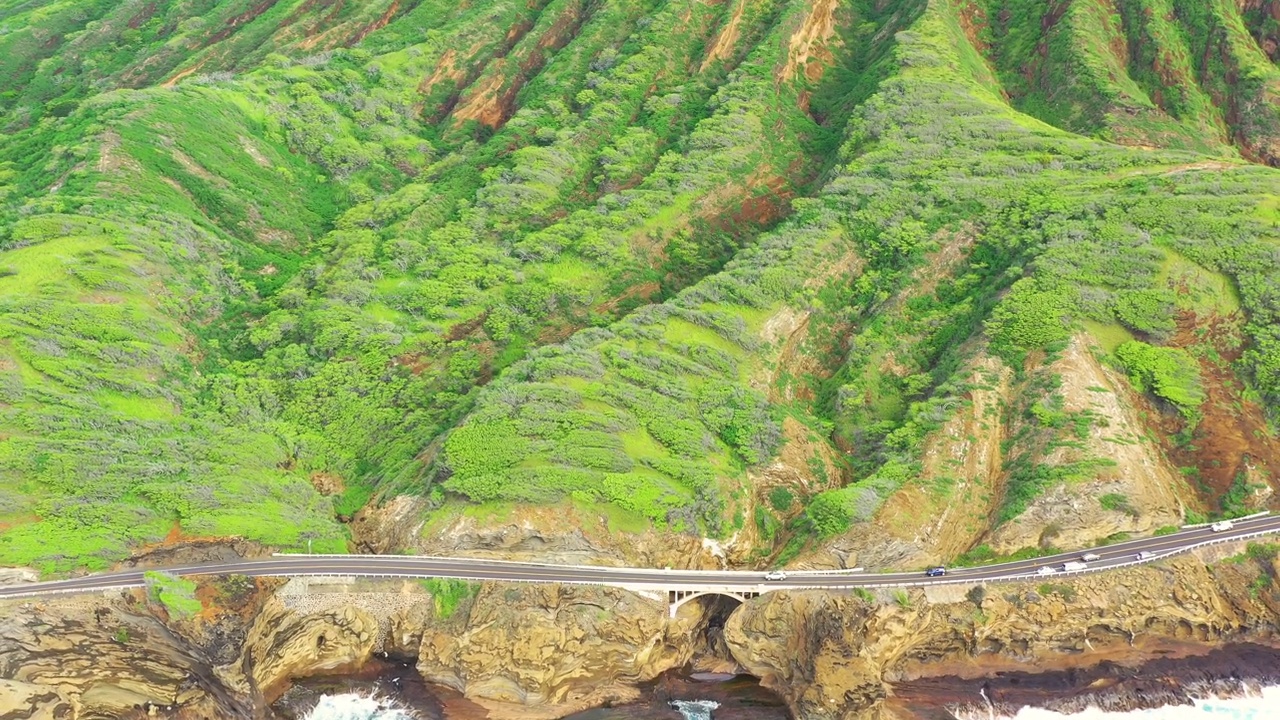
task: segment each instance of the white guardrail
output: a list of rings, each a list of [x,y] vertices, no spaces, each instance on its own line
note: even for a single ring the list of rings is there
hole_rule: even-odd
[[[1227,521],[1234,522],[1251,520],[1266,516],[1270,514],[1269,509],[1249,515],[1233,518],[1224,518],[1223,521]],[[1203,523],[1183,525],[1180,529],[1185,530],[1208,527],[1220,521],[1208,521]]]
[[[589,571],[617,571],[621,572],[664,575],[672,571],[687,572],[703,572],[711,574],[748,577],[759,575],[767,570],[703,570],[687,568],[636,568],[624,566],[560,564],[545,562],[505,560],[506,559],[475,557],[454,557],[415,555],[377,555],[323,554],[276,552],[271,556],[284,558],[295,557],[341,558],[348,559],[357,557],[375,559],[379,561],[398,560],[427,560],[447,562],[459,562],[472,561],[500,563],[504,565],[517,565],[550,569],[569,569]],[[784,571],[789,575],[823,575],[864,573],[865,569],[861,567],[851,568],[819,570],[803,569]]]
[[[967,579],[957,576],[946,576],[943,580],[902,582],[838,586],[826,586],[820,589],[893,588],[930,586],[928,585],[969,585],[986,583],[1026,581],[1043,578],[1045,579],[1094,573],[1156,562],[1178,554],[1189,552],[1210,545],[1243,541],[1280,532],[1280,528],[1274,528],[1223,538],[1213,538],[1197,543],[1156,553],[1142,560],[1134,559],[1121,563],[1090,567],[1067,571],[1056,571],[1051,575],[1040,575],[1037,570],[1019,572],[992,578],[973,578]]]

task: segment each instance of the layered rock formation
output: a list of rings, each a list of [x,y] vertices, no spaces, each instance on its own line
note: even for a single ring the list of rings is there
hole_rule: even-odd
[[[191,717],[236,717],[251,713],[252,703],[227,692],[198,648],[176,636],[166,625],[130,599],[105,599],[99,596],[57,600],[46,603],[6,603],[0,614],[0,676],[6,679],[0,690],[0,718],[123,718],[153,706],[185,708]]]
[[[557,705],[575,709],[633,696],[635,686],[691,660],[697,619],[686,615],[670,621],[664,603],[616,589],[542,585],[485,585],[467,612],[424,627],[416,667],[427,681],[445,685],[483,701],[522,705]]]
[[[873,601],[825,592],[771,593],[751,602],[731,616],[724,635],[735,658],[767,686],[784,696],[797,716],[812,720],[894,717],[889,703],[896,684],[938,677],[984,678],[1000,672],[1086,668],[1104,661],[1137,664],[1156,656],[1201,654],[1224,642],[1274,643],[1280,607],[1273,590],[1275,570],[1270,561],[1260,568],[1251,560],[1207,566],[1200,558],[1187,556],[1156,566],[1083,577],[1064,583],[992,585],[981,589],[949,587],[926,593],[919,590]]]
[[[379,627],[378,621],[364,610],[349,606],[307,614],[293,613],[276,598],[272,598],[252,627],[237,664],[241,674],[225,673],[243,691],[260,693],[268,702],[282,693],[290,680],[323,674],[332,674],[357,670],[371,658]]]

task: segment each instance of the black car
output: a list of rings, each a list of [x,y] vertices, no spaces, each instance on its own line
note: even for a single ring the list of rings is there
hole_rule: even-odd
[[[931,568],[926,571],[926,575],[929,577],[938,577],[943,576],[947,573],[945,567],[940,566]]]

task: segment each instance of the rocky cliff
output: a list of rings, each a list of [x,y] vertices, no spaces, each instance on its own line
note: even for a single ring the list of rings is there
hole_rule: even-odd
[[[222,616],[223,631],[212,633],[209,618],[174,620],[136,593],[5,604],[0,634],[0,718],[117,718],[148,713],[189,718],[270,717],[268,704],[297,678],[359,670],[377,656],[411,660],[424,680],[453,689],[484,707],[492,717],[558,717],[590,706],[633,698],[639,685],[718,650],[784,698],[796,716],[814,720],[908,718],[896,697],[924,684],[973,680],[1027,669],[1107,674],[1098,668],[1135,666],[1151,660],[1199,655],[1242,643],[1280,648],[1276,630],[1280,614],[1275,547],[1235,544],[1145,567],[1042,583],[954,586],[871,595],[824,592],[774,592],[736,607],[709,600],[691,603],[670,619],[663,602],[620,590],[578,587],[487,584],[471,589],[456,606],[440,602],[418,583],[354,585],[334,591],[240,593],[241,606]],[[234,658],[221,662],[233,637]],[[232,632],[237,617],[242,635]]]
[[[772,593],[751,602],[730,617],[724,636],[736,660],[786,699],[797,716],[812,720],[898,717],[902,710],[891,702],[897,685],[932,678],[957,677],[973,679],[1034,668],[1038,672],[1087,668],[1106,662],[1135,665],[1159,656],[1204,654],[1226,642],[1274,643],[1280,608],[1274,588],[1276,569],[1272,552],[1256,552],[1207,566],[1202,558],[1187,556],[1149,567],[1082,577],[1066,582],[940,588],[929,592],[915,590],[871,599],[822,592]]]

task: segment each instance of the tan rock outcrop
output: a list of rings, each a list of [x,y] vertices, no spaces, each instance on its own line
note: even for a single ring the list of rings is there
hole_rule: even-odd
[[[288,681],[320,674],[333,674],[357,670],[369,660],[379,633],[378,621],[364,610],[351,606],[303,614],[292,612],[277,598],[272,598],[248,633],[239,665],[245,677],[259,693],[269,700],[284,690]]]
[[[180,704],[214,718],[246,713],[248,706],[225,693],[207,663],[185,642],[136,602],[128,602],[119,598],[81,597],[37,603],[13,601],[0,604],[0,689],[0,716],[18,718],[123,718],[150,704],[164,706]]]
[[[9,718],[13,720],[51,720],[70,717],[74,711],[74,706],[69,700],[54,688],[48,686],[0,679],[0,717]]]
[[[454,688],[472,698],[527,705],[580,703],[586,697],[608,698],[610,691],[617,692],[684,664],[692,655],[695,618],[668,619],[665,604],[612,588],[526,585],[485,585],[467,611],[458,613],[445,624],[432,624],[423,631],[417,666],[424,679]]]
[[[402,536],[399,547],[410,548],[420,554],[454,557],[475,557],[568,564],[705,569],[721,569],[728,565],[724,550],[698,537],[651,531],[637,534],[617,532],[611,528],[606,517],[570,506],[541,507],[517,506],[504,516],[481,519],[461,514],[437,527],[425,529],[420,536]]]
[[[1094,419],[1085,436],[1058,443],[1034,461],[1041,465],[1058,466],[1084,459],[1102,458],[1115,462],[1111,468],[1099,468],[1090,481],[1057,483],[1037,499],[1018,518],[994,530],[988,542],[1000,554],[1049,541],[1056,547],[1084,547],[1118,532],[1147,533],[1165,525],[1180,524],[1185,508],[1181,499],[1195,496],[1157,444],[1148,437],[1147,429],[1134,406],[1126,381],[1107,369],[1093,356],[1085,339],[1078,335],[1055,361],[1043,370],[1061,378],[1062,409],[1069,413],[1089,413]],[[1124,498],[1125,508],[1104,508],[1098,500],[1106,494]],[[1053,538],[1041,538],[1045,528],[1052,528]]]
[[[980,677],[1003,671],[1049,670],[1091,666],[1103,660],[1139,662],[1177,647],[1179,652],[1203,652],[1223,641],[1274,642],[1280,607],[1270,594],[1251,592],[1249,583],[1266,570],[1231,563],[1208,568],[1200,558],[1185,556],[1160,565],[1082,577],[1064,583],[992,585],[958,600],[956,588],[931,600],[919,590],[870,602],[851,595],[822,592],[772,593],[747,603],[726,623],[725,638],[736,660],[789,702],[796,716],[809,720],[882,718],[895,683],[939,676]]]

